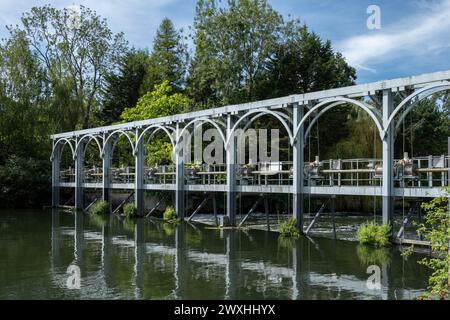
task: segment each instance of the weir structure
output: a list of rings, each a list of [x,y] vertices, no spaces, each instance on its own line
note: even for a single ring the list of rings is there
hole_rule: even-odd
[[[187,218],[185,208],[185,192],[201,192],[226,195],[224,218],[226,224],[236,225],[236,193],[261,195],[278,194],[292,194],[292,215],[296,218],[299,230],[303,230],[304,204],[304,195],[325,196],[333,200],[335,196],[369,196],[382,198],[382,223],[391,223],[393,215],[395,198],[418,199],[443,196],[443,187],[450,185],[450,160],[448,155],[423,155],[417,156],[405,154],[403,159],[394,159],[394,139],[406,117],[421,100],[450,89],[450,71],[445,71],[315,92],[205,110],[146,120],[51,135],[53,146],[51,158],[53,195],[52,206],[60,206],[60,188],[73,188],[76,209],[85,209],[84,190],[94,189],[102,191],[101,199],[110,201],[112,190],[128,190],[133,192],[134,202],[140,215],[146,215],[144,204],[144,191],[169,191],[174,193],[175,211],[180,218]],[[366,113],[374,123],[382,146],[382,157],[377,159],[333,159],[324,161],[318,158],[313,162],[304,162],[305,143],[311,129],[321,116],[332,109],[344,105],[350,105]],[[236,162],[236,131],[242,127],[249,128],[254,121],[263,116],[272,117],[281,124],[287,134],[292,153],[292,162],[254,163],[251,169]],[[193,130],[200,123],[207,124],[219,132],[224,144],[225,162],[209,166],[200,166],[196,172],[191,172],[184,162],[184,150],[178,146],[182,143],[184,132]],[[157,132],[166,133],[175,151],[175,165],[149,169],[145,164],[145,142]],[[134,159],[134,166],[126,168],[112,168],[111,160],[118,137],[125,137]],[[97,149],[102,162],[102,168],[89,169],[84,167],[84,155],[89,144],[93,144]],[[69,148],[73,159],[73,169],[59,170],[62,151],[65,147]],[[195,183],[190,179],[190,175],[196,175]]]

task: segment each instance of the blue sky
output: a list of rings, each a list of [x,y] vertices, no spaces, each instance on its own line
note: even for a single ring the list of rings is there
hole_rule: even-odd
[[[450,5],[450,0],[369,0],[269,0],[270,4],[283,15],[298,18],[324,39],[330,39],[335,49],[341,51],[351,65],[357,68],[358,83],[374,81],[423,73],[450,69]],[[0,37],[7,37],[5,25],[18,23],[22,12],[28,11],[32,6],[41,5],[49,3],[59,8],[80,4],[90,7],[108,20],[113,32],[123,31],[131,44],[140,48],[151,48],[155,31],[162,18],[170,17],[178,28],[184,28],[188,33],[188,27],[192,24],[196,0],[60,0],[56,1],[30,0],[0,0]],[[381,30],[369,30],[366,25],[368,15],[366,11],[368,6],[374,4],[381,8]]]

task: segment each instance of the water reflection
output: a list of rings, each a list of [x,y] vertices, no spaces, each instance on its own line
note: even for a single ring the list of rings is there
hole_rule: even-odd
[[[351,242],[322,239],[303,238],[292,242],[279,242],[276,233],[260,231],[243,232],[227,230],[218,230],[185,224],[174,226],[142,219],[131,221],[114,216],[104,219],[78,213],[71,215],[53,212],[52,216],[50,273],[58,289],[54,295],[61,298],[191,299],[376,299],[409,299],[418,295],[426,286],[427,271],[417,263],[418,255],[412,255],[406,263],[396,249],[382,249],[385,251],[359,246]],[[64,286],[68,275],[65,271],[71,263],[81,269],[81,290],[70,290]],[[382,289],[369,291],[366,284],[368,278],[367,267],[374,264],[380,266]]]

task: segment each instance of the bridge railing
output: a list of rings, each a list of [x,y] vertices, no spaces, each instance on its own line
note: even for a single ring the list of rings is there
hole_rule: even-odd
[[[222,185],[226,184],[226,164],[212,164],[214,165],[206,164],[202,164],[200,165],[185,165],[185,180],[187,184],[206,185]]]
[[[443,156],[433,156],[417,157],[412,159],[412,169],[405,173],[402,169],[395,171],[394,169],[394,182],[396,187],[417,187],[421,188],[442,187],[450,185],[449,179],[450,157],[442,155]]]
[[[238,185],[291,185],[293,177],[293,163],[288,161],[281,162],[262,162],[255,164],[238,165],[236,175]]]
[[[103,180],[103,171],[101,167],[98,167],[95,166],[91,167],[84,167],[83,170],[83,182],[86,183],[101,183]]]
[[[135,179],[135,168],[133,167],[121,167],[117,168],[111,168],[110,171],[110,182],[115,184],[119,184],[122,183],[127,184],[134,183]]]
[[[60,182],[67,183],[74,183],[75,181],[75,169],[71,167],[69,167],[69,168],[61,170],[59,173],[59,176]]]
[[[159,165],[152,167],[144,167],[144,183],[147,184],[175,184],[175,165]]]
[[[313,162],[306,162],[304,169],[305,185],[312,186],[357,186],[382,186],[382,173],[383,163],[381,159],[333,159],[320,161],[317,159]],[[450,156],[427,156],[413,158],[395,159],[393,165],[393,173],[394,187],[401,188],[427,188],[449,186],[450,182],[449,170],[450,166]],[[263,185],[271,186],[293,185],[293,163],[288,161],[280,162],[262,162],[254,164],[236,165],[236,185]],[[226,164],[185,164],[185,183],[200,185],[226,185]],[[144,184],[174,184],[176,174],[174,165],[161,165],[157,166],[144,168]],[[110,182],[117,184],[129,184],[135,182],[135,167],[130,167],[110,168]],[[103,178],[102,167],[83,167],[83,183],[101,183]],[[70,167],[60,171],[60,181],[66,183],[75,183],[75,170]]]
[[[379,159],[370,159],[365,158],[361,159],[347,159],[343,160],[339,159],[335,160],[334,159],[319,161],[317,160],[313,162],[305,164],[305,178],[307,181],[307,185],[314,186],[357,186],[381,186],[382,176],[382,161]]]

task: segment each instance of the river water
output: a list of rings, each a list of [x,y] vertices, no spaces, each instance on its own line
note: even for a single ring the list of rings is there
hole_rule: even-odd
[[[417,252],[406,258],[401,256],[400,248],[378,249],[359,245],[355,242],[321,238],[309,238],[303,237],[296,241],[280,240],[277,233],[258,230],[237,231],[216,229],[199,225],[182,224],[174,226],[146,219],[131,221],[116,216],[104,217],[46,211],[11,211],[0,211],[0,299],[413,299],[426,290],[429,271],[417,262],[425,255]],[[374,284],[378,278],[381,282],[379,288]],[[367,281],[372,273],[374,281]],[[368,273],[369,265],[374,271]]]

